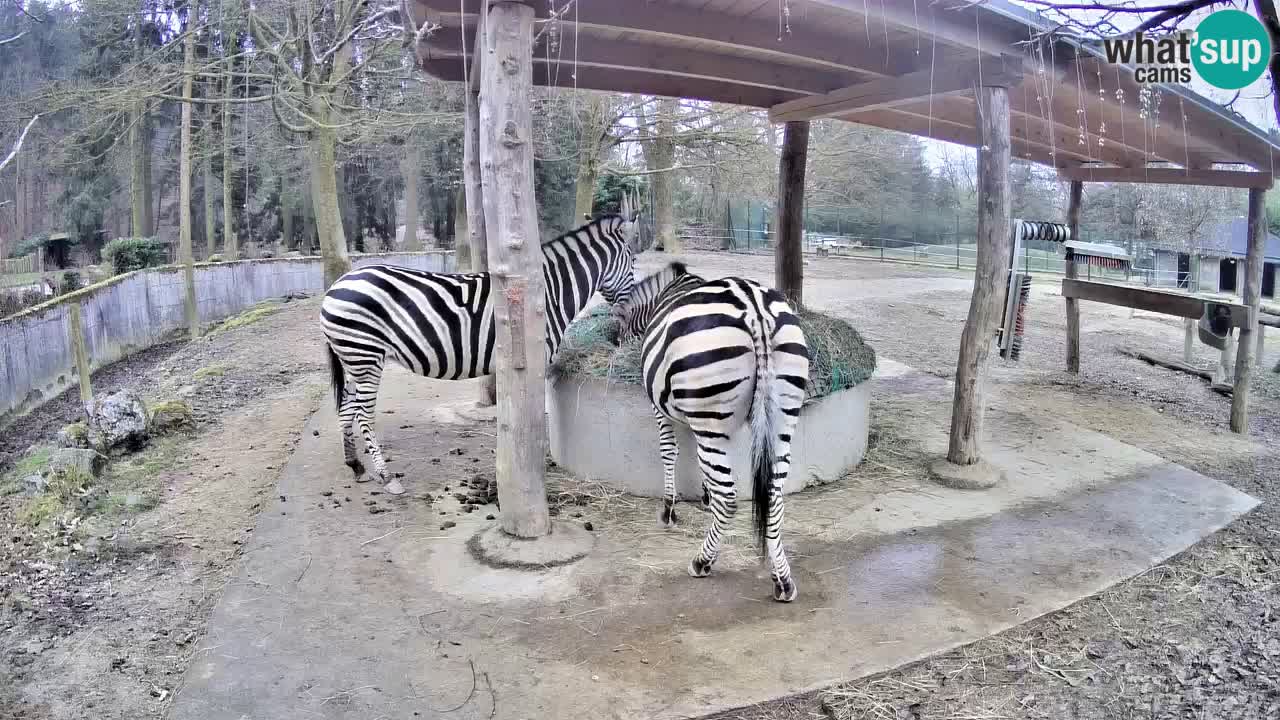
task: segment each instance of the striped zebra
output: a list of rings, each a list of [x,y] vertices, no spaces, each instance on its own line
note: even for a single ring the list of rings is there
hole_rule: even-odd
[[[754,524],[760,548],[770,561],[775,601],[791,602],[798,594],[780,538],[783,515],[782,490],[789,472],[791,440],[805,395],[809,364],[807,344],[792,309],[780,292],[736,276],[709,281],[689,272],[682,263],[675,263],[635,284],[629,301],[614,306],[618,344],[640,336],[644,387],[654,408],[664,472],[664,499],[659,518],[665,527],[676,525],[675,469],[678,453],[673,423],[685,424],[694,436],[703,477],[703,505],[711,511],[712,521],[700,550],[687,569],[694,578],[707,576],[718,556],[721,539],[736,509],[736,487],[729,458],[731,435],[747,425],[751,434]]]
[[[357,425],[362,433],[376,476],[392,495],[406,491],[398,479],[387,480],[386,464],[374,431],[376,397],[384,365],[389,359],[424,377],[459,380],[491,374],[495,341],[493,286],[489,273],[455,274],[427,272],[389,265],[374,265],[352,270],[338,279],[325,294],[321,307],[322,328],[326,339],[332,382],[342,431],[345,462],[362,481],[369,480],[358,457],[353,434]],[[546,356],[551,359],[568,324],[582,311],[597,290],[609,304],[628,299],[632,286],[637,222],[618,215],[605,215],[542,245],[546,314]]]

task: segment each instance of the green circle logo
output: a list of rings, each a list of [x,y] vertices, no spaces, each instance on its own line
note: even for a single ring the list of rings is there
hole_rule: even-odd
[[[1199,74],[1207,83],[1221,89],[1234,90],[1243,88],[1257,80],[1267,67],[1272,50],[1269,37],[1262,23],[1252,14],[1238,10],[1220,10],[1206,17],[1197,27],[1192,62]]]

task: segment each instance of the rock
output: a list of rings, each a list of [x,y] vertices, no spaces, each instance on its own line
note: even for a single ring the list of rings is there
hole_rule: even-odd
[[[42,473],[34,473],[24,477],[22,481],[24,492],[28,494],[38,494],[44,492],[48,484],[48,479]]]
[[[89,426],[83,421],[79,421],[65,426],[57,433],[56,440],[58,447],[65,448],[90,448]]]
[[[164,434],[176,432],[192,432],[195,428],[195,419],[191,404],[181,400],[169,400],[158,403],[151,407],[149,426],[151,434]]]
[[[102,397],[95,399],[89,422],[91,444],[101,450],[109,450],[121,447],[130,451],[140,449],[148,440],[148,419],[145,405],[137,393],[127,390],[122,390]]]
[[[72,475],[80,477],[97,478],[106,460],[103,455],[92,449],[66,448],[59,448],[52,453],[49,462],[49,471],[52,476],[61,475]]]

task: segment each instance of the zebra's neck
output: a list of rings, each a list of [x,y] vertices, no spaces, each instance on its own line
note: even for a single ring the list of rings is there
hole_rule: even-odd
[[[586,306],[599,287],[605,272],[625,249],[607,240],[595,222],[570,233],[542,245],[546,306],[548,360],[553,356],[561,341],[565,329]]]
[[[642,281],[633,290],[627,322],[631,333],[636,336],[643,335],[649,325],[662,309],[691,289],[706,282],[704,278],[688,272],[681,267],[678,276],[667,269],[660,271]]]

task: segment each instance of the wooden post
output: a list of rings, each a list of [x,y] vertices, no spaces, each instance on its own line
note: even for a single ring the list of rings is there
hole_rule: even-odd
[[[80,397],[83,406],[88,413],[91,409],[93,398],[91,383],[90,363],[82,327],[82,316],[80,304],[76,302],[69,305],[68,338],[72,348],[79,380]]]
[[[480,164],[480,92],[482,59],[485,55],[484,30],[485,19],[481,17],[478,22],[474,40],[473,60],[466,86],[464,129],[464,162],[463,166],[465,209],[467,235],[465,241],[469,248],[470,272],[489,272],[488,253],[485,226],[485,212],[482,176]],[[496,402],[496,377],[491,374],[481,379],[481,390],[478,402],[479,406],[493,406]],[[461,243],[465,240],[458,237],[457,242]]]
[[[545,413],[545,304],[541,249],[534,193],[532,125],[531,111],[533,7],[519,2],[500,0],[491,3],[486,25],[479,110],[479,158],[484,195],[483,203],[490,267],[495,284],[496,372],[498,386],[496,472],[502,531],[515,537],[532,538],[547,535],[551,528],[544,483],[547,440]]]
[[[1248,397],[1253,365],[1251,351],[1257,329],[1263,267],[1263,251],[1267,234],[1265,199],[1265,190],[1255,188],[1249,191],[1248,210],[1248,242],[1242,296],[1242,303],[1250,308],[1248,321],[1239,329],[1239,343],[1235,361],[1235,373],[1231,406],[1230,427],[1233,432],[1246,434],[1248,430]]]
[[[788,121],[785,125],[779,165],[776,221],[777,245],[775,251],[775,285],[788,299],[797,310],[803,306],[803,250],[802,243],[805,177],[810,126],[808,121]]]
[[[1001,314],[1001,303],[1011,249],[1009,168],[1010,162],[1010,111],[1007,87],[984,86],[977,89],[977,122],[980,143],[977,168],[978,188],[977,252],[974,288],[968,315],[962,335],[956,374],[953,411],[947,460],[956,465],[973,465],[981,459],[981,433],[985,403],[984,382],[994,333]]]
[[[1080,328],[1079,301],[1074,298],[1066,298],[1067,355],[1066,360],[1068,372],[1079,373],[1080,365]],[[1067,212],[1067,223],[1071,240],[1078,240],[1083,190],[1083,181],[1072,180],[1069,187],[1069,202]],[[1066,278],[1073,279],[1077,277],[1074,259],[1068,249],[1064,269]]]
[[[1184,318],[1184,327],[1185,333],[1183,351],[1183,362],[1189,364],[1192,362],[1193,354],[1194,340],[1196,332],[1196,320],[1189,318]]]
[[[1265,326],[1258,324],[1256,328],[1257,337],[1256,342],[1256,347],[1254,355],[1254,366],[1258,367],[1262,366],[1264,359],[1265,331]]]

